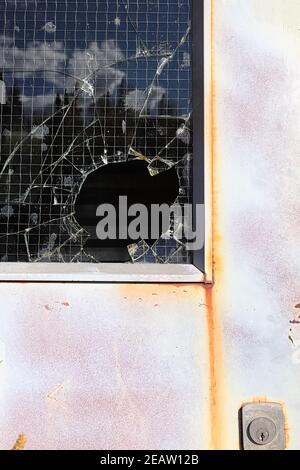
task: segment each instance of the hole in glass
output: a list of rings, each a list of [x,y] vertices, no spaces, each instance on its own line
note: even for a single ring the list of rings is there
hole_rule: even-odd
[[[102,167],[89,175],[86,179],[77,198],[75,206],[75,217],[77,221],[90,235],[85,245],[85,251],[100,262],[126,262],[131,260],[128,251],[127,246],[133,243],[137,243],[142,240],[133,240],[129,238],[122,240],[118,235],[116,240],[98,240],[96,233],[97,223],[100,219],[96,215],[97,207],[101,204],[110,204],[116,208],[117,222],[116,231],[119,235],[119,196],[127,196],[127,207],[136,204],[142,204],[146,206],[149,215],[148,222],[149,228],[151,224],[150,214],[151,210],[151,204],[167,204],[171,206],[178,196],[179,186],[178,176],[174,168],[155,176],[151,176],[146,162],[136,160],[130,162],[109,164]],[[157,240],[148,239],[143,240],[150,246]],[[163,233],[162,220],[160,222],[160,237]],[[134,217],[128,217],[128,224],[132,221]]]

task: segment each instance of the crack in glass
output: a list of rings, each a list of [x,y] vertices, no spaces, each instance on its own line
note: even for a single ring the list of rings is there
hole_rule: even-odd
[[[191,47],[191,0],[155,1],[91,1],[98,22],[102,24],[102,12],[106,22],[102,29],[95,23],[106,36],[102,40],[86,41],[86,48],[64,48],[63,44],[69,31],[81,27],[87,34],[90,24],[80,19],[81,11],[74,12],[75,2],[68,2],[66,13],[72,14],[73,20],[66,19],[61,32],[62,23],[53,19],[59,3],[52,0],[45,2],[44,14],[38,5],[15,0],[26,18],[33,7],[36,21],[25,23],[10,2],[6,4],[0,39],[1,56],[0,61],[1,148],[0,192],[0,261],[59,262],[97,262],[97,258],[86,252],[85,246],[90,234],[75,220],[75,206],[78,195],[89,174],[110,163],[121,163],[137,159],[147,161],[149,174],[154,177],[175,167],[179,181],[179,193],[175,203],[181,206],[191,201],[192,133],[192,120],[190,87],[191,73],[188,58]],[[150,247],[143,239],[126,247],[132,263],[185,263],[190,259],[184,244],[176,235],[182,223],[173,213],[168,231]],[[44,34],[44,39],[28,42],[25,37],[32,27],[34,36]],[[114,39],[107,34],[111,27],[109,21],[113,21],[116,31]],[[49,103],[51,94],[45,92],[47,83],[52,83],[53,101]],[[85,10],[87,2],[78,0],[75,7]],[[34,107],[41,101],[40,107],[42,120]],[[44,26],[39,27],[38,19],[44,17]],[[34,89],[32,95],[27,94],[31,84]],[[25,34],[22,40],[17,37],[22,30]],[[4,25],[14,23],[13,31]],[[135,42],[135,50],[130,50]],[[41,87],[42,94],[37,94]]]

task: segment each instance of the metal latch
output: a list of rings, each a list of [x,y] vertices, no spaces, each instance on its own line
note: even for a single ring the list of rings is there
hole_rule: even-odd
[[[249,403],[242,407],[241,414],[242,448],[245,450],[284,450],[286,446],[285,431],[285,420],[282,405],[277,403],[266,403]]]

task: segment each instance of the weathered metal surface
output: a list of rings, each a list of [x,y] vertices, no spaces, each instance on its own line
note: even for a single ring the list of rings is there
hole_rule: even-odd
[[[11,448],[21,432],[27,435],[27,448],[205,448],[224,449],[239,448],[238,411],[244,402],[274,401],[284,404],[288,449],[298,449],[300,440],[300,399],[298,391],[300,380],[300,296],[298,284],[300,272],[298,235],[300,200],[299,169],[297,162],[299,147],[299,72],[298,61],[300,45],[299,24],[300,3],[292,0],[214,0],[212,4],[211,27],[211,108],[207,112],[211,139],[207,153],[212,157],[212,206],[214,282],[214,286],[126,285],[1,284],[0,289],[5,302],[1,309],[1,351],[6,354],[1,363],[1,448]]]
[[[298,19],[300,11],[300,5],[298,1],[215,0],[214,5],[213,24],[214,132],[214,216],[215,284],[213,291],[215,313],[220,324],[223,346],[220,380],[216,386],[227,415],[218,421],[221,430],[215,445],[219,448],[238,448],[237,411],[243,403],[258,397],[277,402],[285,402],[288,448],[299,449],[300,435],[300,397],[298,391],[300,381],[299,356],[299,310],[295,307],[299,302],[299,232],[300,194],[298,157],[299,149],[299,68],[298,63],[300,40]]]
[[[128,285],[6,284],[0,284],[1,299],[5,299],[0,312],[1,340],[0,449],[10,449],[21,433],[27,436],[26,449],[135,449],[190,449],[208,446],[208,419],[207,400],[209,395],[206,314],[205,301],[196,286]]]

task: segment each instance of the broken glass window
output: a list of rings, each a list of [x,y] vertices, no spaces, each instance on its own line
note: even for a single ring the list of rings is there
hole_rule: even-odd
[[[183,205],[192,202],[192,37],[191,32],[192,0],[38,0],[2,0],[0,19],[0,261],[61,262],[109,262],[190,263],[192,258],[177,235],[178,227],[177,213],[170,215],[169,227],[162,227],[158,238],[99,240],[96,235],[96,207],[103,203],[117,204],[117,196],[126,195],[130,203]]]

